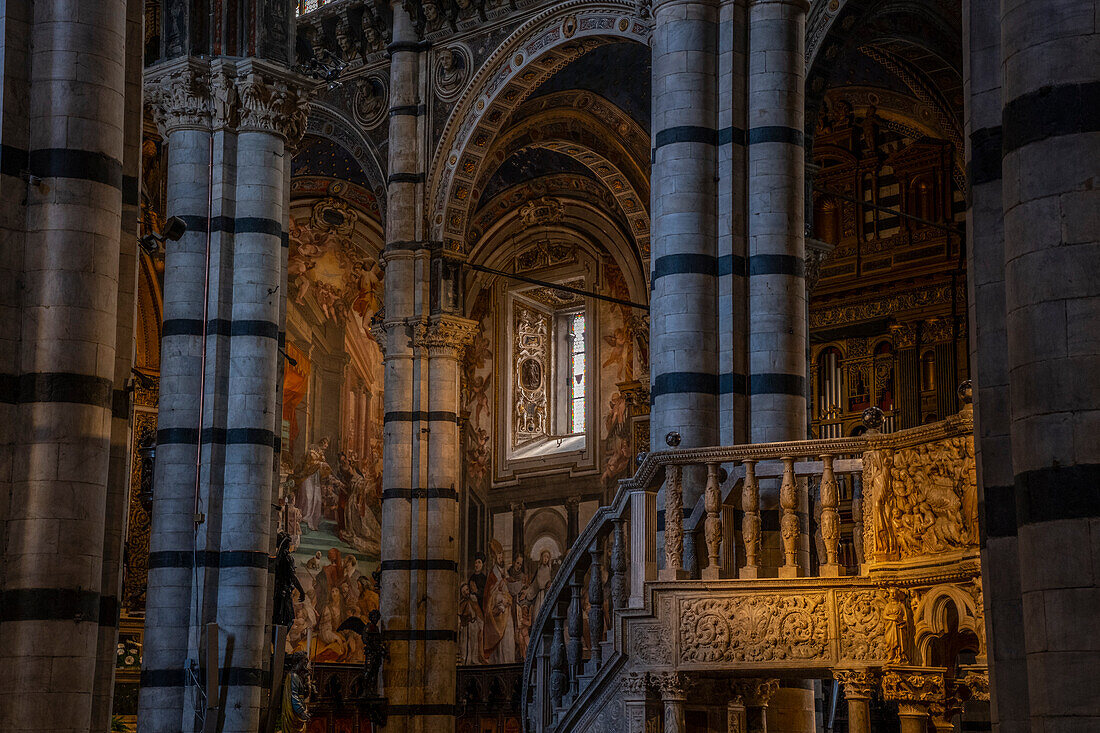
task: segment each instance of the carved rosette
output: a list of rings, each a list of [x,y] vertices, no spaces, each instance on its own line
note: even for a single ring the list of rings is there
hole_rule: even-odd
[[[944,671],[940,669],[909,667],[890,667],[884,669],[882,675],[883,699],[909,703],[918,703],[941,702],[945,699],[945,690]]]
[[[428,320],[418,322],[413,326],[412,347],[427,349],[430,356],[445,356],[457,359],[463,350],[470,344],[477,333],[479,325],[477,321],[451,316],[435,316]]]
[[[875,673],[867,669],[839,669],[833,671],[833,676],[844,688],[846,699],[870,699],[877,684],[877,679]]]
[[[805,593],[798,595],[759,594],[726,599],[710,598],[687,599],[682,603],[679,623],[680,661],[684,663],[740,662],[758,662],[818,659],[828,653],[829,637],[826,602],[824,593]]]

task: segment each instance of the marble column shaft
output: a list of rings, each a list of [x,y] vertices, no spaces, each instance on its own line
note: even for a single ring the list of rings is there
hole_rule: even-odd
[[[1100,341],[1095,336],[1100,309],[1100,114],[1100,30],[1096,23],[1099,0],[1006,0],[1001,3],[1002,188],[1009,423],[1018,548],[1029,711],[1032,730],[1100,729],[1100,696],[1096,692],[1094,670],[1100,667],[1100,567],[1100,378]]]
[[[102,623],[115,624],[116,591],[104,585],[104,562],[113,562],[119,550],[105,548],[113,428],[120,273],[133,263],[120,263],[126,92],[126,0],[106,0],[91,6],[66,0],[5,4],[4,20],[3,143],[4,169],[26,171],[26,176],[5,176],[2,199],[5,211],[4,260],[19,289],[4,296],[6,319],[18,324],[4,361],[5,443],[3,616],[0,629],[0,730],[70,731],[98,729],[94,686]],[[22,129],[8,116],[10,112],[28,120]]]

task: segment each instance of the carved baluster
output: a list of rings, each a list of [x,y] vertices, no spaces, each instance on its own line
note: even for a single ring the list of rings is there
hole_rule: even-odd
[[[589,548],[590,562],[588,596],[590,606],[588,613],[591,650],[591,669],[593,673],[598,670],[601,662],[601,652],[600,643],[603,639],[604,626],[603,609],[604,584],[602,574],[602,555],[600,538],[597,537]]]
[[[569,636],[566,650],[568,659],[568,669],[570,685],[574,695],[578,689],[579,676],[583,662],[583,623],[582,600],[582,576],[580,571],[575,571],[570,579],[570,599],[567,618]]]
[[[785,560],[785,564],[779,570],[779,577],[798,577],[800,569],[798,565],[798,553],[800,542],[800,521],[797,513],[798,501],[798,491],[794,468],[794,457],[785,457],[781,459],[784,465],[783,475],[780,490],[780,503],[782,511],[780,527]]]
[[[830,455],[822,455],[823,469],[820,490],[821,515],[820,522],[821,532],[826,552],[825,564],[820,567],[820,574],[825,577],[836,577],[842,573],[837,558],[837,552],[840,534],[840,521],[838,512],[839,498],[839,491],[833,467],[834,456]]]
[[[745,475],[742,493],[742,532],[745,549],[746,565],[741,569],[740,577],[751,579],[759,577],[760,527],[759,500],[759,486],[755,473],[755,461],[744,461]]]
[[[624,519],[620,517],[612,520],[613,524],[611,555],[610,562],[612,611],[625,608],[628,602],[627,575],[628,566],[624,533]]]
[[[708,474],[704,497],[704,501],[706,513],[705,528],[705,538],[708,556],[708,565],[702,572],[702,579],[719,579],[721,575],[721,564],[720,553],[722,540],[721,497],[719,474],[719,463],[707,463],[707,470]]]
[[[682,467],[678,465],[669,465],[666,470],[664,539],[666,555],[665,567],[660,574],[661,580],[673,580],[686,578],[687,574],[683,567],[683,541]]]
[[[553,618],[553,628],[550,646],[550,663],[551,667],[550,684],[552,701],[555,709],[561,708],[563,699],[568,683],[568,672],[564,634],[564,618],[559,607],[555,607]]]

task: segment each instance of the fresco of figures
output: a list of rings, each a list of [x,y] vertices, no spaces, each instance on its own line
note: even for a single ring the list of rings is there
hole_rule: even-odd
[[[289,535],[296,576],[305,594],[294,593],[294,622],[288,634],[287,652],[304,651],[315,662],[362,662],[362,643],[356,634],[337,630],[352,615],[366,620],[379,601],[374,575],[380,559],[381,527],[382,409],[382,355],[370,331],[371,320],[381,306],[382,293],[377,254],[364,243],[362,213],[342,200],[330,197],[292,211],[290,227],[286,360],[284,374],[283,435],[281,460],[280,527]]]

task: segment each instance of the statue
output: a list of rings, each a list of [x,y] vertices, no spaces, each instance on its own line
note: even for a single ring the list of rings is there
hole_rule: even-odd
[[[367,691],[371,693],[378,693],[379,674],[383,661],[388,660],[388,650],[385,644],[380,626],[381,613],[376,609],[372,609],[368,615],[368,620],[365,624],[362,619],[356,616],[352,616],[345,620],[338,628],[338,632],[349,630],[359,634],[362,641],[364,652],[364,679]]]
[[[305,733],[310,717],[308,710],[308,701],[312,692],[312,682],[307,655],[303,652],[296,652],[286,656],[287,672],[283,688],[281,727],[282,733]]]
[[[295,617],[293,599],[293,590],[297,589],[300,600],[305,598],[305,592],[296,575],[294,559],[291,554],[291,536],[286,532],[280,531],[277,536],[277,546],[274,564],[274,604],[272,620],[274,626],[292,627]]]
[[[885,623],[885,638],[889,664],[908,664],[908,658],[905,648],[905,631],[907,619],[907,613],[904,591],[898,588],[890,588],[888,592],[887,601],[882,610],[882,616]]]

